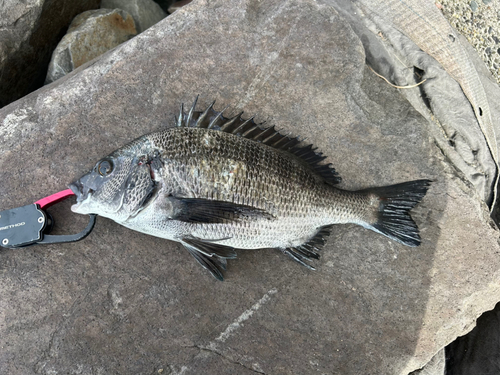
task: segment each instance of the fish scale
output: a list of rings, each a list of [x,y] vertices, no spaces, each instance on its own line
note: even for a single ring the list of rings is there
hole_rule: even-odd
[[[155,236],[180,242],[216,278],[223,280],[222,271],[226,269],[226,259],[236,258],[235,249],[278,248],[301,264],[311,268],[310,260],[319,258],[319,253],[333,224],[354,223],[383,234],[405,245],[418,246],[421,242],[417,227],[408,212],[422,199],[430,185],[430,180],[417,180],[389,186],[353,191],[338,189],[340,179],[331,165],[323,163],[325,157],[310,145],[302,145],[299,139],[286,136],[272,128],[264,128],[250,119],[245,120],[239,115],[229,119],[213,109],[213,103],[203,112],[195,112],[196,100],[187,114],[182,107],[175,127],[145,135],[100,160],[91,171],[70,186],[77,196],[77,203],[71,210],[80,213],[95,213],[109,218],[129,228]]]
[[[267,146],[225,133],[218,133],[212,130],[192,128],[183,128],[158,132],[151,141],[152,146],[160,149],[166,163],[162,181],[171,186],[172,194],[188,197],[213,199],[211,195],[215,189],[225,196],[231,197],[229,201],[239,204],[247,204],[252,201],[268,201],[267,206],[259,203],[258,208],[270,209],[270,204],[277,207],[280,200],[290,201],[299,188],[309,197],[296,196],[295,204],[299,205],[316,200],[328,193],[326,186],[319,177],[297,160],[294,160],[275,152]],[[205,147],[205,141],[208,134],[216,140],[212,148]],[[178,139],[189,138],[189,155]],[[177,186],[176,181],[181,181],[190,187]],[[179,165],[183,165],[183,170],[179,170]],[[225,177],[233,175],[230,179]]]
[[[327,210],[331,210],[334,191],[302,163],[275,152],[267,146],[225,133],[218,133],[208,129],[184,128],[158,132],[150,142],[164,157],[164,169],[159,175],[167,191],[163,194],[186,198],[197,198],[223,200],[238,204],[249,205],[268,211],[277,218],[270,226],[267,219],[256,220],[243,227],[240,223],[234,223],[232,239],[223,241],[224,245],[242,248],[285,247],[293,242],[293,238],[276,240],[280,231],[284,237],[291,230],[303,241],[304,235],[308,234],[307,238],[311,238],[320,226],[328,224],[331,220],[327,215]],[[220,234],[221,226],[200,224],[201,230],[193,228],[195,236],[200,236],[206,239],[225,238]],[[238,166],[234,178],[228,180],[223,178],[231,171],[231,166]],[[191,155],[186,160],[187,154],[181,139],[187,139]],[[256,231],[261,235],[257,237],[248,234]],[[212,193],[216,190],[220,193],[217,197]],[[211,138],[207,148],[207,136]],[[279,220],[290,221],[285,224]],[[157,228],[161,233],[164,228]],[[281,203],[287,200],[288,204]]]

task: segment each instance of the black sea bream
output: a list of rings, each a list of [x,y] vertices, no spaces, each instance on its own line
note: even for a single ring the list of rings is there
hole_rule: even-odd
[[[236,258],[236,249],[277,248],[308,268],[311,258],[319,258],[319,253],[332,224],[354,223],[382,234],[405,245],[417,247],[420,243],[418,228],[408,213],[424,196],[430,184],[430,180],[418,180],[385,187],[372,188],[356,191],[348,191],[337,188],[340,178],[330,165],[321,164],[325,157],[314,151],[311,145],[303,146],[298,139],[282,135],[273,128],[263,129],[251,119],[243,120],[240,115],[227,119],[211,105],[203,112],[195,112],[196,100],[188,114],[181,110],[176,127],[145,135],[100,160],[91,171],[70,185],[77,198],[77,203],[71,207],[74,212],[85,214],[93,213],[109,218],[128,228],[148,234],[182,243],[198,262],[220,280],[226,267],[226,259]]]

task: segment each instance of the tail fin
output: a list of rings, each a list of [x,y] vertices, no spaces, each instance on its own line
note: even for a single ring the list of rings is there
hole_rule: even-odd
[[[365,192],[375,194],[380,197],[380,204],[378,214],[378,220],[374,223],[368,223],[369,228],[403,244],[412,247],[419,246],[421,241],[418,228],[408,212],[423,199],[431,183],[431,180],[416,180],[389,186],[374,188],[364,190]]]

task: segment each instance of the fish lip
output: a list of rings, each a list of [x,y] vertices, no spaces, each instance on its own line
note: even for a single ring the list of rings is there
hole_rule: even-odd
[[[81,181],[77,180],[68,185],[68,186],[72,191],[75,194],[77,202],[71,206],[71,211],[77,213],[79,209],[86,197],[83,191],[84,187]]]
[[[79,181],[81,180],[77,180],[68,185],[68,186],[72,191],[75,195],[77,199],[77,202],[80,202],[82,200],[83,192],[83,184]]]

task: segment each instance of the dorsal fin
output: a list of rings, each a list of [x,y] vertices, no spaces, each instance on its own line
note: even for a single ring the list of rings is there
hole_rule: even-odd
[[[240,136],[255,141],[260,142],[276,149],[285,151],[298,157],[306,163],[328,183],[333,185],[340,182],[341,178],[331,164],[320,164],[326,157],[321,153],[316,151],[311,144],[307,145],[302,145],[302,141],[297,137],[282,134],[273,127],[262,127],[263,123],[257,124],[252,117],[248,119],[241,118],[243,112],[231,118],[227,118],[222,115],[225,109],[219,112],[213,109],[215,101],[203,112],[195,111],[195,108],[198,98],[197,96],[189,111],[185,114],[183,104],[176,122],[178,127],[187,127],[208,128]]]

